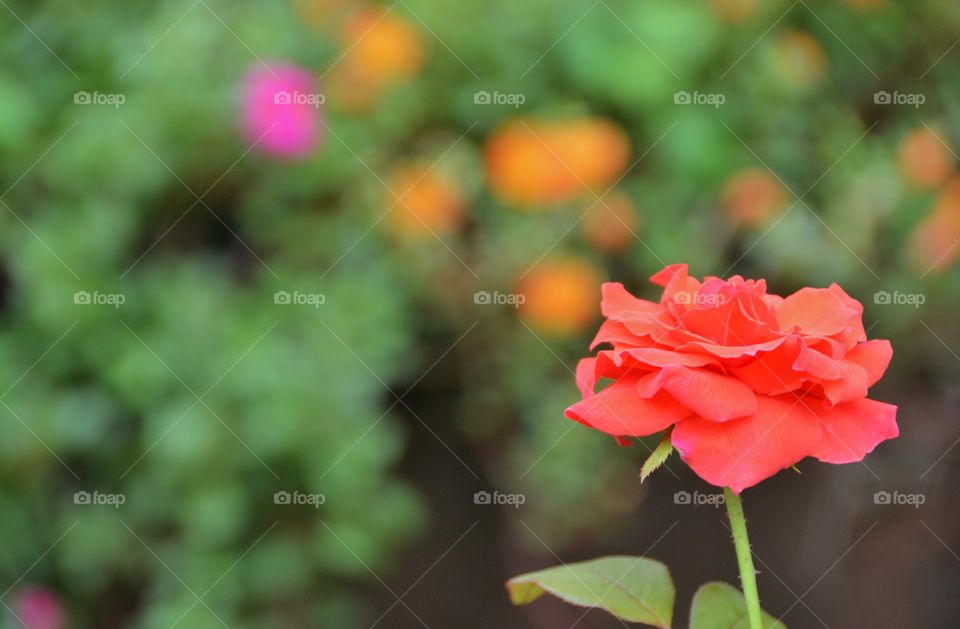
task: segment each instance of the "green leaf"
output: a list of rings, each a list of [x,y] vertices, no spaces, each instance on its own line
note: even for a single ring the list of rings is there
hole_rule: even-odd
[[[733,586],[723,582],[710,582],[700,587],[694,597],[690,614],[690,629],[750,629],[745,600],[741,592]],[[786,626],[765,612],[762,612],[762,620],[764,629],[786,629]]]
[[[642,466],[640,478],[642,483],[652,473],[662,465],[673,452],[673,447],[670,438],[672,429],[665,432],[658,445],[650,455]]]
[[[603,609],[621,619],[669,629],[675,600],[675,590],[668,568],[660,562],[642,557],[614,556],[556,567],[515,577],[506,583],[513,605],[523,605],[531,602],[548,592],[570,604]]]

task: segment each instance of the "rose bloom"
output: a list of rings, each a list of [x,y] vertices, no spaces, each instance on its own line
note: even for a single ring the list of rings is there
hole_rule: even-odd
[[[602,314],[606,317],[591,347],[606,343],[613,346],[579,362],[576,378],[584,399],[566,410],[567,417],[628,442],[625,438],[649,435],[673,427],[669,438],[685,462],[705,481],[738,493],[809,456],[834,464],[859,461],[881,441],[898,436],[895,406],[865,398],[869,387],[880,379],[893,355],[887,340],[867,341],[862,322],[863,306],[834,284],[827,288],[804,288],[785,298],[767,293],[765,280],[706,277],[702,282],[689,276],[686,264],[675,264],[653,275],[651,281],[664,289],[659,303],[637,299],[616,282],[603,284]],[[596,393],[600,379],[612,380]]]

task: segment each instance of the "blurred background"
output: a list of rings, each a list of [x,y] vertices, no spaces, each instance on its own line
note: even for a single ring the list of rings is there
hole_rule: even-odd
[[[544,600],[524,608],[510,608],[502,583],[514,574],[606,554],[645,554],[669,564],[678,588],[676,625],[684,626],[692,592],[706,580],[738,581],[723,508],[683,498],[715,493],[674,458],[641,487],[638,468],[655,441],[620,449],[615,441],[562,418],[578,396],[571,371],[597,328],[600,282],[619,281],[644,298],[658,295],[645,279],[668,263],[687,262],[696,275],[764,277],[777,294],[837,282],[863,303],[870,336],[893,340],[895,361],[871,397],[900,405],[901,435],[856,465],[832,466],[807,461],[744,493],[764,607],[791,627],[960,627],[960,501],[957,414],[960,193],[956,149],[960,133],[960,10],[954,2],[876,0],[650,0],[484,1],[184,0],[147,3],[0,0],[0,616],[4,627],[602,628],[620,626],[609,617]]]

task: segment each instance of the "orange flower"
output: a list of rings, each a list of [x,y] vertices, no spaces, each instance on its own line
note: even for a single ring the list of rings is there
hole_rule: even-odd
[[[747,168],[737,172],[728,179],[721,194],[723,208],[732,221],[754,227],[762,224],[784,208],[786,196],[786,192],[779,180],[765,170],[756,168]]]
[[[923,188],[935,187],[944,183],[949,177],[953,169],[953,162],[947,149],[934,131],[923,128],[914,130],[906,136],[900,145],[897,155],[900,170],[905,179],[917,186]]]
[[[635,232],[638,221],[636,209],[631,199],[623,192],[615,191],[606,196],[602,201],[590,202],[591,206],[582,222],[582,227],[588,241],[599,249],[614,253],[622,251],[630,246],[635,239]]]
[[[742,23],[756,14],[757,4],[757,0],[709,0],[709,4],[714,13],[721,19],[726,22],[736,24]]]
[[[776,68],[787,83],[793,86],[801,88],[809,87],[821,81],[826,73],[828,60],[825,52],[819,42],[808,33],[797,30],[791,30],[779,36],[774,45],[774,53]]]
[[[489,139],[486,150],[486,169],[489,180],[495,194],[509,204],[535,209],[538,204],[556,202],[560,200],[558,191],[563,187],[566,177],[560,172],[563,167],[551,152],[545,140],[532,128],[518,119],[506,124]]]
[[[393,13],[377,8],[367,8],[359,11],[346,21],[341,30],[340,38],[344,56],[335,67],[331,79],[332,88],[337,94],[337,99],[351,109],[361,109],[369,105],[386,88],[398,82],[409,79],[419,73],[426,61],[426,47],[421,30],[413,23]]]
[[[940,196],[932,212],[915,227],[908,242],[908,256],[913,266],[924,274],[929,270],[940,271],[952,264],[960,254],[960,179],[954,179],[945,189]]]
[[[419,239],[449,233],[460,227],[464,218],[464,199],[458,187],[435,168],[427,160],[415,160],[396,167],[386,180],[393,194],[387,193],[383,201],[385,208],[393,207],[385,219],[392,232],[404,238]]]
[[[547,131],[552,140],[551,146],[560,159],[576,176],[578,182],[595,189],[611,186],[627,167],[630,154],[629,142],[620,128],[608,120],[597,118],[582,117],[568,122]]]
[[[599,288],[601,281],[600,273],[594,265],[584,259],[570,257],[543,262],[518,281],[517,291],[523,298],[519,313],[531,326],[545,333],[563,335],[574,333],[584,328],[600,313],[593,296]]]
[[[494,193],[507,204],[521,209],[544,210],[571,201],[592,189],[601,191],[612,184],[625,171],[630,151],[629,142],[621,129],[609,121],[592,117],[579,117],[574,119],[542,121],[515,118],[495,132],[488,141],[486,156],[487,175]]]
[[[400,17],[394,13],[371,8],[359,11],[344,26],[342,36],[344,47],[349,50],[344,59],[345,63],[363,73],[381,80],[389,81],[408,78],[419,72],[425,62],[425,47],[421,32],[411,22]]]

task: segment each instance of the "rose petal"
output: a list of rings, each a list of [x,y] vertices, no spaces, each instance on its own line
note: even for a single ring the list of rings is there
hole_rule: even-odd
[[[663,430],[689,415],[690,411],[672,399],[670,395],[664,392],[659,393],[649,400],[641,398],[637,392],[638,377],[626,377],[612,384],[596,394],[573,405],[566,410],[565,416],[593,428],[614,436],[646,436]]]
[[[757,399],[753,391],[738,379],[704,369],[693,369],[677,365],[670,365],[662,369],[657,377],[658,384],[679,402],[701,417],[712,421],[723,422],[755,413],[757,409]]]
[[[760,353],[755,360],[741,367],[731,369],[731,373],[750,387],[757,393],[768,395],[777,395],[798,389],[802,386],[803,380],[799,374],[793,370],[793,366],[799,353],[801,344],[798,337],[792,337],[779,347],[769,352]]]
[[[786,336],[764,342],[746,346],[740,345],[718,345],[720,344],[697,341],[686,343],[677,348],[681,351],[692,351],[699,350],[707,352],[720,358],[726,358],[731,359],[746,356],[755,356],[762,352],[767,352],[775,349],[784,343],[788,337]]]
[[[820,438],[821,430],[817,418],[804,407],[798,397],[789,394],[782,396],[757,396],[758,407],[756,413],[750,416],[722,423],[695,417],[684,419],[675,426],[671,435],[672,444],[680,451],[682,459],[702,478],[712,484],[722,487],[727,486],[737,493],[798,462],[807,455]]]
[[[666,287],[678,272],[684,277],[686,277],[688,270],[688,264],[677,263],[675,264],[669,265],[649,278],[652,283],[658,286]]]
[[[831,463],[848,463],[860,461],[881,442],[898,436],[899,430],[896,421],[897,406],[868,399],[862,399],[816,412],[823,429],[821,439],[815,444],[810,453],[821,461]]]
[[[840,333],[850,325],[852,320],[861,314],[851,306],[834,290],[807,287],[796,292],[784,299],[777,312],[777,318],[782,332],[800,331],[801,333],[828,336]]]
[[[655,303],[637,298],[629,293],[621,283],[606,282],[602,284],[601,289],[602,294],[601,309],[603,316],[617,320],[627,317],[632,313],[648,313],[656,311],[658,307]]]
[[[863,368],[867,375],[867,388],[878,382],[886,370],[892,358],[892,346],[888,340],[871,340],[857,345],[847,353],[845,358]]]
[[[773,314],[761,300],[759,295],[752,294],[749,289],[743,288],[735,292],[727,290],[712,295],[704,292],[708,285],[704,285],[696,296],[695,303],[700,306],[688,309],[680,318],[681,323],[685,330],[699,335],[715,343],[725,346],[731,345],[748,346],[769,341],[782,336],[779,330],[779,326]]]
[[[650,278],[653,283],[664,287],[660,300],[660,304],[666,304],[676,314],[679,302],[673,299],[678,292],[686,293],[684,301],[688,302],[701,286],[700,281],[688,276],[688,266],[684,264],[676,264],[667,267]],[[687,306],[680,305],[678,310],[683,310]]]
[[[839,297],[846,307],[856,312],[856,316],[849,322],[848,328],[843,336],[849,347],[853,347],[854,344],[861,342],[866,341],[866,333],[862,323],[863,305],[858,301],[849,295],[836,283],[832,283],[827,289]]]
[[[622,345],[638,345],[642,343],[644,337],[634,334],[623,322],[611,319],[607,319],[601,325],[596,335],[590,345],[591,351],[601,344]]]
[[[578,363],[575,376],[578,387],[584,397],[594,394],[597,383],[602,378],[617,380],[624,376],[631,369],[619,367],[614,363],[611,350],[606,350],[598,353],[596,357],[581,359]]]
[[[660,373],[658,370],[644,375],[639,378],[636,386],[638,394],[645,399],[651,399],[662,390],[659,379]]]
[[[580,360],[577,365],[575,376],[576,383],[581,393],[582,397],[586,398],[595,394],[595,389],[598,378],[596,371],[596,365],[597,359],[593,357],[589,357]]]
[[[623,364],[625,356],[636,362],[653,367],[665,367],[671,365],[679,365],[691,367],[701,367],[709,365],[719,366],[719,361],[709,356],[677,352],[661,348],[646,347],[626,348],[614,350],[614,362],[618,365]]]
[[[838,360],[827,356],[818,351],[809,347],[802,347],[793,366],[794,370],[805,372],[811,375],[814,379],[821,380],[835,380],[846,375],[847,371],[842,359]]]
[[[867,393],[867,375],[866,370],[855,363],[844,359],[836,360],[808,347],[803,347],[800,352],[794,364],[794,369],[808,375],[810,381],[821,385],[825,397],[829,402],[831,406],[864,398]]]
[[[845,343],[833,338],[822,336],[804,335],[802,339],[805,345],[835,359],[843,358],[849,350]]]

